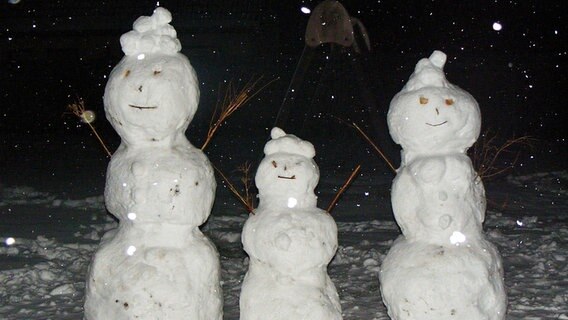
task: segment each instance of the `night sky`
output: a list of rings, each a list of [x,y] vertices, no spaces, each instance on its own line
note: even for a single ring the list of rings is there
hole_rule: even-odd
[[[409,77],[417,61],[439,48],[450,57],[445,69],[448,80],[471,92],[482,108],[483,130],[491,129],[503,139],[521,135],[530,135],[538,139],[535,149],[526,153],[521,160],[541,171],[550,166],[566,168],[565,98],[567,83],[567,46],[566,1],[394,1],[354,1],[341,1],[351,15],[358,18],[367,28],[373,49],[361,60],[369,88],[374,94],[381,113],[386,113],[389,101]],[[157,1],[74,1],[4,0],[0,5],[0,59],[1,64],[0,159],[3,169],[19,165],[43,170],[39,163],[60,153],[75,152],[70,146],[96,151],[87,129],[71,116],[64,115],[65,105],[80,97],[103,119],[102,97],[107,75],[122,56],[118,37],[131,29],[132,23],[139,15],[150,15]],[[172,25],[176,28],[185,54],[189,57],[201,81],[201,108],[193,125],[199,133],[206,124],[219,93],[219,85],[231,80],[245,81],[256,75],[264,75],[265,79],[280,78],[277,82],[260,95],[256,103],[265,107],[250,106],[249,112],[231,120],[246,126],[271,127],[281,104],[304,47],[304,32],[309,16],[301,11],[302,6],[313,9],[318,1],[203,1],[161,1],[157,3],[173,12]],[[357,93],[344,85],[353,74],[352,65],[337,57],[329,68],[334,76],[323,79],[321,74],[329,53],[324,47],[315,56],[303,84],[307,99],[323,101],[327,95],[337,97],[340,105],[357,104]],[[96,125],[114,147],[119,140],[106,121],[97,121]],[[337,111],[344,117],[351,117],[344,111]],[[3,178],[14,184],[17,178]],[[102,153],[94,158],[105,159]]]

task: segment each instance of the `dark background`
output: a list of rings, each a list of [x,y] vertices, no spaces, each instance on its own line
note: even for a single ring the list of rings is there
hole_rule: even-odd
[[[517,171],[548,171],[566,168],[566,136],[567,34],[565,1],[347,1],[341,1],[346,9],[366,26],[372,45],[371,51],[359,56],[340,48],[324,46],[318,49],[307,69],[291,114],[290,126],[295,133],[315,143],[321,169],[346,166],[362,161],[370,173],[390,174],[382,161],[372,154],[356,133],[328,117],[332,115],[359,122],[368,131],[384,140],[379,142],[395,160],[397,156],[384,137],[386,128],[368,120],[362,92],[372,92],[376,111],[384,118],[390,100],[401,88],[412,72],[417,61],[439,48],[449,56],[445,70],[449,80],[470,92],[480,102],[483,118],[483,131],[490,129],[503,141],[515,136],[529,135],[538,140],[532,149],[525,150],[517,164]],[[14,4],[4,0],[0,9],[0,185],[33,185],[40,189],[53,189],[73,195],[79,193],[101,194],[104,183],[104,171],[108,160],[87,127],[65,112],[65,106],[79,97],[99,116],[95,125],[112,150],[121,142],[104,117],[102,101],[106,77],[122,56],[119,41],[120,35],[130,30],[136,17],[151,14],[157,1],[68,1],[22,0]],[[228,172],[246,160],[256,161],[262,157],[262,147],[279,111],[304,47],[304,32],[309,16],[299,11],[302,6],[314,8],[318,1],[202,1],[159,1],[160,5],[170,10],[185,54],[189,57],[200,78],[201,86],[201,106],[187,135],[194,144],[201,145],[216,102],[227,82],[242,85],[255,76],[264,76],[263,81],[279,78],[248,105],[233,116],[219,132],[208,151],[210,158]],[[346,140],[362,152],[353,154],[341,149]],[[494,21],[502,24],[502,31],[492,30]],[[356,72],[352,59],[357,59],[362,72]]]

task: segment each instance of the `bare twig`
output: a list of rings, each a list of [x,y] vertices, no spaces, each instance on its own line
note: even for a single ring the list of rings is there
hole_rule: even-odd
[[[476,143],[471,153],[473,165],[477,172],[477,174],[481,179],[486,180],[503,174],[508,171],[513,169],[519,159],[520,151],[516,151],[510,164],[503,167],[498,166],[497,162],[505,153],[510,154],[514,152],[510,149],[517,146],[531,147],[535,140],[529,136],[523,136],[509,139],[500,145],[496,144],[497,136],[488,130],[483,134],[483,138]]]
[[[247,82],[243,88],[239,90],[235,90],[232,82],[230,82],[220,105],[217,105],[211,119],[205,142],[204,142],[200,150],[204,150],[210,142],[219,128],[226,120],[230,116],[269,85],[278,79],[278,78],[271,80],[259,88],[257,87],[262,78],[261,76],[255,80],[253,79]],[[217,120],[213,119],[217,118]]]
[[[240,180],[243,186],[244,190],[244,194],[243,198],[246,200],[247,204],[248,204],[247,209],[252,208],[254,208],[254,203],[253,199],[254,199],[253,195],[251,191],[252,187],[252,179],[250,174],[251,170],[251,163],[247,161],[236,169],[242,174],[242,175]]]
[[[357,165],[357,166],[353,171],[349,177],[340,189],[336,194],[334,198],[331,202],[326,211],[331,214],[331,210],[335,207],[335,205],[340,197],[347,188],[351,183],[360,170],[361,166],[362,165]]]
[[[252,204],[247,201],[246,197],[241,194],[238,190],[230,181],[220,169],[213,165],[212,164],[213,167],[226,183],[230,190],[243,205],[244,205],[246,209],[249,213],[253,213],[254,208],[253,208]]]
[[[346,124],[356,129],[361,136],[370,144],[379,155],[387,164],[391,170],[395,173],[396,173],[396,169],[388,158],[372,140],[358,125],[353,122],[354,123],[348,123]]]
[[[88,125],[103,148],[108,156],[111,157],[112,153],[111,153],[93,125],[90,123],[93,121],[86,116],[90,113],[85,108],[84,102],[82,98],[78,98],[76,102],[68,104],[67,109],[73,114],[79,118],[80,120]]]

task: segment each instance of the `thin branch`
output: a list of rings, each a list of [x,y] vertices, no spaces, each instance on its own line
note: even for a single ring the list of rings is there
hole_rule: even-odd
[[[109,158],[113,154],[109,150],[97,131],[91,123],[92,122],[86,116],[86,111],[83,99],[79,98],[77,102],[71,103],[67,105],[67,109],[73,114],[79,118],[80,120],[88,125],[101,145],[104,149]]]
[[[372,140],[358,125],[354,123],[347,124],[356,129],[363,137],[374,149],[379,155],[387,164],[392,171],[396,174],[396,169],[388,158]]]
[[[254,208],[253,207],[251,203],[247,202],[246,198],[243,196],[241,194],[237,189],[224,174],[223,172],[214,165],[212,165],[216,172],[220,175],[227,185],[232,193],[233,193],[240,202],[244,205],[246,209],[249,213],[253,213]]]
[[[229,117],[268,86],[280,78],[273,79],[257,89],[258,84],[263,79],[260,77],[255,80],[252,79],[246,83],[244,87],[235,93],[232,81],[228,86],[220,107],[217,105],[211,119],[209,129],[207,133],[206,139],[200,150],[204,150],[210,142],[217,131],[226,120]],[[217,118],[217,120],[213,119]]]
[[[361,166],[362,165],[357,165],[357,166],[353,171],[349,177],[340,189],[336,194],[334,198],[329,205],[326,211],[331,214],[331,211],[335,206],[338,200],[343,193],[351,183],[360,170]]]
[[[251,163],[248,161],[238,167],[237,169],[242,175],[240,180],[243,185],[244,190],[244,194],[243,198],[245,199],[247,203],[249,208],[254,208],[253,195],[251,192],[252,186],[252,179],[250,174],[251,170]]]
[[[477,172],[477,176],[485,180],[501,175],[514,168],[520,156],[520,151],[516,153],[510,164],[500,168],[497,164],[498,160],[506,153],[512,153],[511,148],[518,145],[530,147],[535,140],[528,136],[524,136],[516,138],[511,138],[501,145],[497,145],[497,134],[492,134],[489,130],[483,134],[483,138],[476,143],[471,154],[474,167]]]

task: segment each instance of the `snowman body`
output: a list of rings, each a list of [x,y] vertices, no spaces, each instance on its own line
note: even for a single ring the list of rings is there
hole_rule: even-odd
[[[240,300],[240,320],[293,320],[297,319],[326,320],[342,319],[338,293],[327,272],[327,266],[337,250],[337,227],[332,217],[326,212],[316,207],[317,199],[313,191],[319,179],[319,173],[315,162],[311,159],[315,153],[311,144],[292,135],[287,135],[276,127],[272,132],[272,140],[268,142],[265,148],[266,156],[260,164],[255,178],[259,193],[259,206],[249,218],[245,224],[242,235],[243,246],[249,257],[249,267],[242,286]]]
[[[446,56],[437,50],[430,58],[421,60],[407,85],[392,101],[388,116],[390,132],[396,142],[402,145],[402,162],[392,186],[392,204],[395,218],[403,233],[393,244],[381,267],[380,277],[382,298],[392,319],[486,319],[496,320],[505,318],[507,300],[504,289],[501,259],[495,247],[484,238],[482,227],[486,207],[484,187],[465,152],[478,137],[480,125],[479,109],[473,97],[461,89],[448,83],[442,71]]]
[[[189,143],[184,133],[197,107],[198,91],[196,76],[186,57],[176,52],[146,52],[141,60],[140,54],[132,55],[127,54],[110,75],[104,98],[107,117],[122,139],[121,145],[112,157],[106,174],[105,201],[108,209],[119,221],[118,229],[106,233],[89,269],[85,307],[85,320],[156,319],[199,319],[203,320],[222,319],[222,294],[219,282],[220,268],[218,254],[213,244],[200,232],[199,227],[208,218],[213,202],[216,186],[211,165],[203,153]],[[138,32],[148,24],[158,25],[169,22],[171,17],[165,9],[157,8],[152,17],[143,17],[141,24],[134,23]],[[171,33],[167,39],[156,37],[159,43],[172,42]],[[130,43],[123,43],[123,49]]]

